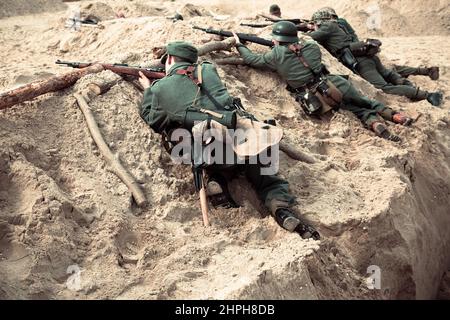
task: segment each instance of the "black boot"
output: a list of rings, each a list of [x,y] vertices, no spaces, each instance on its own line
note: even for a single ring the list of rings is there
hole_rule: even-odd
[[[435,81],[439,79],[440,75],[440,71],[439,67],[431,67],[426,69],[428,69],[428,74],[427,74],[430,78],[430,79]]]
[[[312,227],[302,221],[297,217],[288,209],[278,209],[275,214],[275,218],[278,224],[283,228],[291,232],[295,232],[299,233],[302,238],[305,239],[313,238],[313,239],[317,240],[321,239],[319,233]]]
[[[427,96],[427,101],[434,106],[438,107],[439,106],[442,104],[443,98],[443,94],[440,92],[432,92],[434,93],[429,93]]]
[[[400,142],[401,140],[401,138],[400,137],[396,135],[391,133],[386,126],[386,125],[381,122],[376,122],[372,124],[372,129],[377,135],[378,136],[384,139],[389,140],[395,142]]]

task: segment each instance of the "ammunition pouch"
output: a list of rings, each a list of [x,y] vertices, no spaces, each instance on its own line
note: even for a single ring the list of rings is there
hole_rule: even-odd
[[[305,113],[311,116],[324,114],[334,109],[338,108],[341,104],[343,99],[343,95],[331,81],[327,79],[321,79],[319,82],[311,86],[301,89],[297,89],[293,91],[295,93],[296,101],[300,103],[301,106]]]
[[[186,111],[183,123],[183,127],[190,130],[197,122],[208,121],[214,120],[221,124],[229,129],[236,129],[237,116],[235,110],[231,111],[215,111],[204,109],[195,109],[191,108]]]
[[[342,63],[348,68],[353,71],[356,72],[356,67],[357,69],[358,62],[349,47],[346,47],[339,50],[338,54],[338,58],[340,61]]]
[[[366,56],[367,54],[367,43],[364,41],[357,41],[359,42],[355,42],[351,43],[349,47],[353,55],[356,57]]]
[[[349,47],[352,53],[355,57],[368,56],[373,56],[380,52],[380,48],[382,44],[383,43],[379,40],[375,39],[368,39],[364,41],[355,42],[351,43]]]

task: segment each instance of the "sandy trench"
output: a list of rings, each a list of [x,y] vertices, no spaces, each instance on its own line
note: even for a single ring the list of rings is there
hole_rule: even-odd
[[[210,212],[213,226],[207,230],[202,227],[200,210],[189,167],[174,165],[160,147],[160,139],[142,122],[136,110],[143,96],[130,84],[123,81],[90,103],[106,141],[140,183],[151,204],[144,211],[134,205],[127,189],[108,168],[89,134],[73,94],[94,80],[114,77],[109,71],[84,78],[71,88],[44,96],[0,112],[0,299],[331,299],[448,299],[450,283],[450,125],[448,97],[440,110],[424,102],[413,103],[404,98],[386,95],[352,74],[351,79],[365,94],[381,100],[396,109],[422,116],[412,128],[390,127],[405,140],[400,146],[377,138],[363,127],[351,114],[341,111],[321,121],[311,119],[301,113],[278,76],[241,66],[220,66],[219,71],[231,94],[241,97],[248,110],[261,117],[273,117],[285,130],[286,140],[314,155],[319,161],[312,165],[297,162],[281,155],[281,175],[290,181],[292,192],[298,196],[298,209],[317,225],[326,239],[319,242],[305,241],[280,229],[261,207],[243,178],[233,182],[233,194],[244,207]],[[55,60],[122,62],[132,64],[144,64],[150,60],[153,47],[161,46],[172,40],[187,39],[198,46],[211,39],[208,35],[192,30],[192,24],[256,32],[239,26],[239,22],[267,8],[271,1],[243,1],[236,15],[234,1],[194,1],[187,7],[183,1],[83,1],[64,4],[59,1],[41,0],[27,5],[20,1],[3,1],[0,7],[0,91],[68,70],[54,65]],[[367,30],[367,3],[363,1],[340,1],[336,9],[361,31],[361,35],[379,37],[383,42],[382,59],[393,64],[440,65],[442,77],[437,82],[425,77],[411,77],[419,86],[431,90],[442,90],[447,97],[450,90],[449,2],[444,1],[377,1],[384,20],[380,31]],[[87,27],[75,32],[64,27],[68,6],[80,5],[83,10],[101,17],[104,29]],[[287,0],[278,2],[288,16],[309,17],[314,10],[333,1],[319,1],[313,5]],[[367,286],[367,268],[377,265],[381,270],[381,290],[370,290]],[[349,73],[324,51],[325,62],[335,74]],[[187,19],[174,23],[165,19],[178,9]],[[221,53],[205,57],[209,60],[234,53]],[[121,10],[127,18],[118,20],[113,14]],[[212,14],[231,17],[223,21],[214,20]],[[255,31],[262,36],[269,36],[270,28]],[[263,52],[265,48],[252,45],[253,49]]]

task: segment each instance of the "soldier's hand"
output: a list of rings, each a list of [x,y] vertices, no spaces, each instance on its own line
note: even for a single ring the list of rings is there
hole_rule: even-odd
[[[236,41],[236,46],[238,44],[242,44],[238,36],[235,32],[231,32],[233,33],[233,37],[234,37]]]
[[[140,71],[139,72],[139,77],[140,75],[139,80],[140,84],[143,86],[144,90],[150,87],[151,84],[149,79]]]

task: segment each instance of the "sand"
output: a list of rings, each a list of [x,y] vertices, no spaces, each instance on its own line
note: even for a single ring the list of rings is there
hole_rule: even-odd
[[[263,209],[245,179],[238,179],[232,182],[232,193],[243,207],[230,210],[211,210],[211,228],[203,229],[200,209],[189,167],[175,165],[161,148],[159,139],[136,113],[143,96],[130,83],[123,81],[90,103],[105,140],[141,185],[151,204],[145,210],[136,207],[127,188],[109,169],[92,140],[73,95],[92,81],[113,77],[109,71],[82,79],[74,87],[44,96],[0,112],[0,299],[219,299],[223,298],[260,299],[418,299],[448,298],[448,276],[450,269],[450,125],[448,97],[442,108],[434,108],[426,102],[413,103],[405,98],[386,95],[352,74],[351,80],[366,94],[420,118],[411,128],[390,126],[405,141],[399,145],[374,137],[351,113],[340,111],[321,121],[308,118],[302,113],[278,76],[241,66],[221,66],[219,72],[231,93],[242,98],[247,109],[260,117],[274,117],[285,130],[286,140],[314,155],[319,161],[312,165],[297,162],[281,154],[280,174],[291,182],[291,191],[299,198],[297,209],[317,225],[324,238],[321,242],[302,239],[279,228]],[[238,26],[240,20],[267,9],[269,1],[245,1],[236,15],[234,1],[215,1],[167,2],[114,0],[101,3],[84,1],[62,4],[47,0],[24,11],[21,2],[2,2],[0,25],[0,71],[0,92],[28,82],[69,71],[54,64],[55,59],[145,64],[152,59],[152,49],[172,40],[187,39],[199,46],[210,39],[209,35],[191,29],[192,24],[238,29],[246,32],[256,31]],[[425,89],[441,89],[447,97],[450,92],[448,6],[444,1],[417,1],[412,6],[410,1],[379,1],[385,19],[380,30],[371,31],[367,28],[362,11],[368,5],[363,1],[340,1],[336,8],[366,36],[378,36],[383,42],[382,58],[387,64],[436,65],[441,66],[441,79],[437,82],[425,77],[412,77],[413,81]],[[79,3],[83,13],[101,17],[103,28],[83,27],[77,32],[64,27],[68,7]],[[332,1],[320,1],[309,6],[308,2],[278,1],[287,13],[298,12],[307,19],[318,6],[327,5]],[[366,284],[370,265],[381,268],[381,290],[370,290]],[[325,61],[334,73],[348,74],[346,69],[324,51]],[[188,18],[174,24],[167,18],[177,10]],[[235,53],[221,53],[205,57],[210,60]],[[256,32],[263,36],[269,36],[270,27]],[[124,12],[125,19],[114,18],[117,12]],[[267,49],[252,45],[252,49],[262,52]]]

